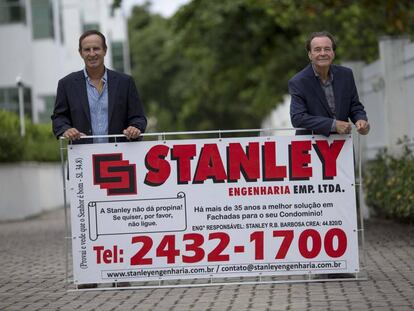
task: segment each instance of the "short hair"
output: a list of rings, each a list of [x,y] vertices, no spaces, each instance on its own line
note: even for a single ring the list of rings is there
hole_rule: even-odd
[[[107,50],[106,39],[105,37],[100,31],[96,30],[92,29],[94,30],[88,30],[86,31],[80,36],[79,41],[79,51],[81,51],[82,47],[82,41],[87,37],[91,35],[98,35],[102,40],[104,50]]]
[[[333,51],[337,50],[336,49],[336,43],[334,38],[332,34],[331,34],[327,31],[321,31],[319,32],[314,32],[310,34],[306,42],[306,49],[309,53],[311,50],[311,42],[314,38],[319,37],[327,37],[331,40],[332,44]]]

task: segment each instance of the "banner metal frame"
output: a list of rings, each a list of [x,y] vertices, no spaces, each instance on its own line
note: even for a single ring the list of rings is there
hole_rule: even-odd
[[[123,287],[114,282],[112,287],[105,283],[100,286],[95,288],[79,288],[73,281],[73,274],[70,270],[72,249],[71,244],[71,229],[69,224],[70,216],[70,206],[67,197],[69,174],[69,165],[67,159],[67,154],[68,146],[72,143],[67,139],[60,136],[60,152],[62,173],[65,226],[65,283],[66,291],[70,292],[79,291],[96,291],[136,289],[180,288],[237,285],[278,284],[308,283],[317,282],[352,281],[365,281],[368,279],[366,269],[366,257],[365,237],[364,216],[361,203],[364,199],[363,188],[362,165],[362,155],[361,136],[356,131],[354,126],[352,133],[354,153],[354,170],[357,170],[355,177],[355,186],[359,188],[356,192],[357,224],[360,272],[351,274],[356,277],[338,278],[317,277],[326,274],[308,274],[273,276],[264,276],[242,277],[218,277],[170,280],[161,278],[157,281],[145,281],[133,282],[134,285]],[[260,133],[260,136],[274,136],[276,132],[294,132],[298,128],[266,128],[264,129],[211,130],[205,131],[159,132],[153,133],[144,133],[139,136],[144,137],[157,137],[153,140],[165,141],[168,136],[199,135],[213,134],[218,136],[210,137],[221,139],[223,134],[256,133]],[[118,138],[125,138],[124,134],[118,135],[106,135],[82,136],[81,139],[107,138],[113,138],[116,144]]]

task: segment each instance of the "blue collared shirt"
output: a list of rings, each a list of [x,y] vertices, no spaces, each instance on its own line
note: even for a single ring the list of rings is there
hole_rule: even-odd
[[[91,122],[92,132],[93,135],[108,135],[108,91],[107,76],[107,72],[106,67],[102,80],[103,86],[100,94],[98,90],[93,84],[91,80],[88,75],[86,68],[84,68],[84,73],[86,81],[86,85],[88,100],[90,111]],[[106,138],[100,138],[93,141],[96,142],[106,142],[109,140]]]
[[[326,99],[331,110],[334,116],[334,118],[331,127],[331,132],[336,132],[336,110],[335,101],[332,83],[333,83],[333,74],[331,70],[329,70],[329,73],[328,80],[323,82],[319,75],[315,69],[314,65],[312,63],[312,67],[315,75],[318,79],[323,90],[325,94]]]

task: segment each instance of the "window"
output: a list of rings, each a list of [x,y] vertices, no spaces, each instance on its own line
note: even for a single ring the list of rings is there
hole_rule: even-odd
[[[44,110],[40,113],[39,114],[39,122],[42,123],[46,123],[51,121],[51,116],[53,112],[55,101],[55,96],[51,95],[49,96],[43,96],[44,104]]]
[[[83,32],[90,30],[98,30],[99,32],[99,24],[97,23],[87,23],[83,25]]]
[[[20,0],[0,0],[0,24],[5,24],[25,22],[25,12],[24,3]]]
[[[19,106],[18,87],[5,87],[0,89],[0,108],[5,110],[14,112],[18,114],[19,112]],[[24,87],[24,109],[25,115],[31,118],[32,114],[31,93],[31,89],[27,87]]]
[[[32,9],[32,15],[33,37],[35,39],[52,38],[54,37],[53,14],[53,9],[50,0],[37,0],[31,1]]]
[[[112,67],[117,71],[124,72],[125,68],[124,67],[124,57],[123,46],[123,42],[119,41],[116,41],[111,43],[112,61]]]

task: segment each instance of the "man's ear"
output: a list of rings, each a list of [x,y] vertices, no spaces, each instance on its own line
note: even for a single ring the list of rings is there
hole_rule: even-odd
[[[311,56],[311,52],[309,50],[308,52],[308,56],[309,60],[312,60]]]

